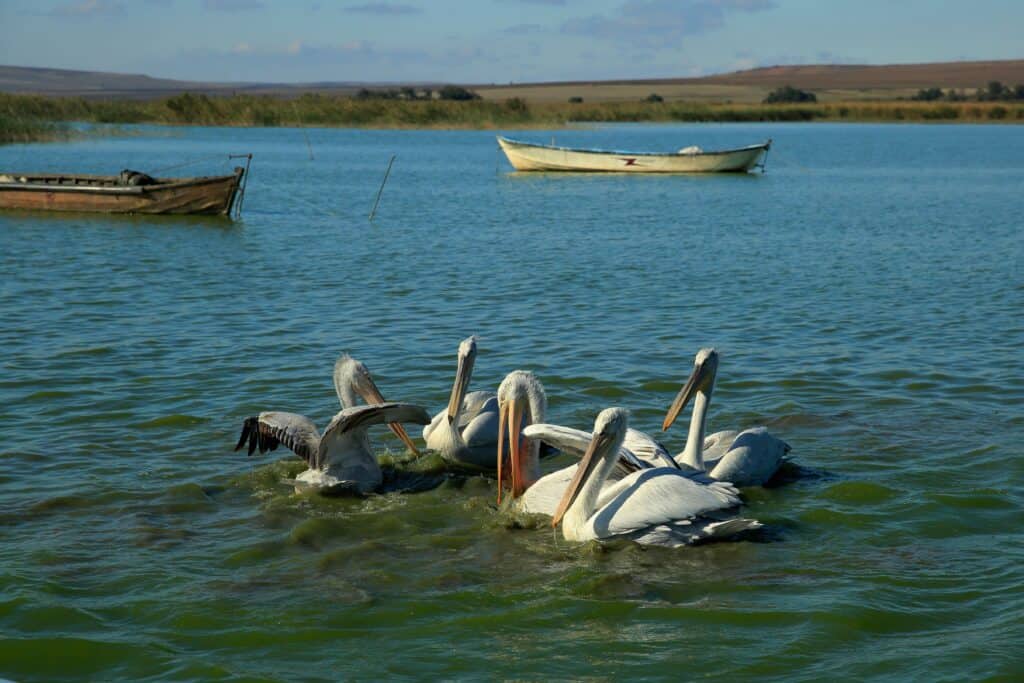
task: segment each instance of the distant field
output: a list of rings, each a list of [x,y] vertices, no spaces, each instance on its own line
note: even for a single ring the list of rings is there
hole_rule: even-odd
[[[994,80],[1010,85],[1024,83],[1024,60],[1004,60],[1000,61],[889,65],[822,65],[776,66],[697,78],[624,81],[574,82],[472,86],[485,98],[521,97],[529,101],[556,102],[575,96],[596,102],[638,100],[654,92],[669,100],[705,101],[760,102],[768,92],[785,84],[814,92],[823,101],[907,98],[923,88],[935,87],[963,90],[968,94]]]
[[[677,83],[637,84],[611,83],[584,83],[580,84],[547,84],[512,86],[481,86],[473,89],[485,99],[498,101],[513,97],[521,97],[529,102],[544,103],[565,103],[572,97],[582,97],[584,102],[600,103],[641,101],[652,94],[657,94],[667,101],[677,101],[711,103],[738,103],[753,104],[760,103],[775,86],[728,85]],[[814,91],[820,102],[862,100],[906,99],[915,94],[918,89],[824,89]]]
[[[556,82],[525,84],[462,84],[478,92],[487,100],[501,100],[516,97],[532,102],[564,102],[575,95],[589,102],[637,101],[654,92],[672,101],[756,103],[775,87],[789,85],[814,92],[823,101],[905,98],[922,88],[936,87],[973,90],[995,80],[1011,86],[1024,83],[1024,60],[988,61],[885,65],[810,65],[769,67],[696,78],[582,82]],[[158,99],[186,92],[214,95],[272,95],[282,97],[295,97],[311,92],[333,95],[352,95],[361,87],[396,88],[404,84],[359,82],[269,83],[247,82],[234,83],[194,82],[155,78],[146,75],[80,71],[0,65],[0,93],[77,97],[96,99]],[[408,85],[438,89],[440,84],[417,83]]]

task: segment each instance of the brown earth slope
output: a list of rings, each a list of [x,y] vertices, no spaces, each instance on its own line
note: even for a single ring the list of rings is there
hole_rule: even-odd
[[[996,79],[1008,85],[1024,84],[1024,60],[988,61],[879,65],[819,65],[775,66],[697,78],[653,79],[579,82],[552,82],[502,85],[484,84],[470,86],[488,100],[521,97],[530,101],[564,101],[569,97],[583,97],[587,102],[641,100],[654,91],[667,99],[748,102],[758,101],[774,87],[789,85],[815,91],[825,100],[906,97],[920,88],[932,87],[973,89]],[[185,92],[216,94],[246,93],[291,96],[314,91],[336,94],[352,94],[360,87],[399,87],[398,83],[382,84],[335,82],[288,84],[266,83],[212,83],[153,78],[146,75],[82,71],[0,65],[0,92],[43,95],[118,98],[157,98]]]

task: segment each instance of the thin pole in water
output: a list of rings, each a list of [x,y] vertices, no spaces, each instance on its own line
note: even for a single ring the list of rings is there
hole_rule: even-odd
[[[378,206],[382,193],[390,172],[393,162],[397,155],[392,155],[389,161],[383,180],[379,189],[372,209],[369,215],[369,220],[372,221]]]
[[[293,106],[298,124],[303,134],[305,142],[306,142],[309,155],[309,160],[314,160],[314,155],[308,134],[305,127],[300,113],[296,104],[293,100]]]
[[[305,128],[303,126],[302,130],[308,150],[309,154],[309,158],[311,161],[314,160],[314,155],[308,134]]]

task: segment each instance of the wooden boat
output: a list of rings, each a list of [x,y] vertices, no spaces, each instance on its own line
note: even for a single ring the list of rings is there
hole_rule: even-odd
[[[653,153],[608,151],[592,149],[578,149],[534,144],[512,140],[498,135],[498,142],[513,167],[519,171],[627,172],[656,173],[746,172],[755,167],[770,148],[771,140],[758,144],[735,149],[716,151],[704,151],[696,147],[689,147],[674,153]]]
[[[241,190],[245,171],[244,167],[236,167],[232,175],[182,178],[154,178],[138,172],[126,170],[115,176],[72,174],[42,174],[0,173],[0,208],[11,209],[116,213],[229,215]]]

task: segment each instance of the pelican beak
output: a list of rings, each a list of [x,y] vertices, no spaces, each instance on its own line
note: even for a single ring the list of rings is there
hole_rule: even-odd
[[[504,447],[505,439],[502,437],[505,431],[507,407],[503,404],[499,404],[499,420],[497,454],[497,503],[501,505],[504,482]]]
[[[369,405],[385,403],[385,399],[379,389],[371,378],[368,378],[369,382],[367,387],[359,387],[357,390],[365,402]],[[388,423],[389,428],[405,445],[413,454],[419,456],[420,453],[402,425],[399,423]]]
[[[695,364],[694,368],[686,383],[677,395],[668,410],[662,426],[663,431],[667,430],[674,422],[685,407],[688,402],[693,398],[697,391],[703,384],[708,372],[707,366],[703,364]]]
[[[475,359],[472,355],[464,355],[460,353],[457,368],[456,375],[451,394],[447,412],[449,423],[453,423],[455,420],[461,407],[462,402],[467,392],[469,383],[471,378]]]
[[[499,405],[498,452],[497,472],[498,482],[498,503],[501,503],[502,492],[506,478],[510,479],[510,486],[513,498],[521,496],[531,482],[527,482],[522,479],[523,440],[522,433],[524,415],[519,404],[515,400]],[[507,441],[509,448],[508,474],[505,473],[505,436],[507,424]]]
[[[583,484],[591,475],[600,459],[599,453],[601,453],[613,444],[613,438],[609,435],[604,433],[594,434],[590,443],[578,466],[577,470],[556,509],[552,518],[552,527],[557,527],[566,512],[578,496]]]
[[[511,401],[509,405],[508,428],[508,438],[510,449],[510,457],[511,479],[513,497],[520,497],[525,490],[525,484],[522,480],[521,445],[522,413],[517,401]]]

